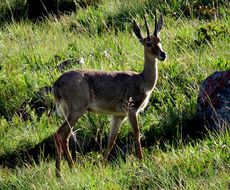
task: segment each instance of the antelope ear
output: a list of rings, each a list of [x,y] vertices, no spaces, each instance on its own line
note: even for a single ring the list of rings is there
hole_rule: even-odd
[[[158,22],[156,26],[155,25],[155,30],[154,34],[157,36],[159,36],[161,30],[163,26],[163,14],[160,14],[160,17]]]
[[[135,20],[133,20],[133,31],[141,43],[143,43],[144,40],[142,35],[140,29]]]

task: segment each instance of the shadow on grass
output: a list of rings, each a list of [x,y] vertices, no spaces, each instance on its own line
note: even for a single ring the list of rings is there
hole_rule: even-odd
[[[26,164],[32,164],[34,163],[39,164],[41,159],[50,160],[50,159],[54,159],[55,152],[54,145],[54,141],[53,134],[38,144],[32,147],[24,147],[23,149],[19,150],[16,151],[9,154],[1,155],[0,158],[0,166],[5,167],[11,168],[20,167]],[[69,146],[71,154],[72,154],[73,160],[76,160],[76,140],[74,135],[73,134],[70,138],[69,142]]]
[[[175,127],[171,127],[171,130],[167,130],[157,134],[158,135],[154,135],[154,131],[148,131],[144,134],[145,138],[142,138],[142,146],[148,149],[156,145],[162,149],[163,151],[167,149],[166,144],[169,145],[170,144],[176,147],[181,145],[181,142],[184,146],[188,143],[196,142],[196,140],[204,138],[207,132],[204,128],[202,129],[199,127],[201,122],[195,119],[191,120],[187,120],[184,124],[181,131],[182,136],[178,138],[178,134],[175,130]],[[12,153],[0,156],[0,166],[5,167],[12,168],[19,167],[30,164],[39,164],[42,159],[48,161],[54,159],[55,154],[53,134],[38,144],[32,147],[25,147]],[[76,159],[76,152],[79,151],[82,155],[86,154],[90,152],[101,151],[101,143],[106,146],[107,137],[103,137],[103,142],[98,143],[97,138],[90,137],[92,138],[82,139],[80,136],[82,135],[72,134],[69,141],[69,145],[72,156],[75,161]],[[111,161],[116,160],[117,156],[122,156],[125,160],[125,156],[129,154],[135,154],[135,150],[134,146],[133,137],[131,133],[127,137],[123,138],[117,138],[116,144],[111,152],[109,159]]]
[[[119,11],[114,14],[109,14],[106,19],[106,27],[110,28],[111,26],[117,28],[121,30],[124,29],[124,21],[130,20],[134,15],[138,15],[142,17],[146,13],[152,16],[156,9],[165,14],[169,15],[173,17],[179,17],[184,16],[189,18],[210,19],[216,18],[216,17],[221,15],[221,11],[219,11],[219,7],[229,7],[228,0],[219,0],[218,2],[215,0],[208,0],[193,1],[189,2],[181,0],[175,1],[165,0],[167,1],[156,0],[154,1],[150,0],[141,2],[135,1],[127,1],[122,7],[122,2]],[[58,17],[63,14],[75,12],[80,8],[86,9],[89,6],[99,7],[97,6],[102,3],[102,0],[13,0],[2,2],[0,9],[0,23],[23,20],[28,19],[33,21],[40,20],[44,19],[50,15],[54,15]],[[98,25],[99,31],[105,26]],[[126,6],[126,4],[131,4],[131,6]]]
[[[79,1],[71,0],[17,0],[13,0],[9,1],[4,1],[0,7],[0,23],[15,21],[23,20],[28,19],[34,21],[41,20],[49,16],[50,15],[54,15],[58,17],[63,14],[68,14],[72,12],[76,12],[79,8],[86,8],[89,6],[98,6],[98,4],[102,2],[99,0],[92,1],[88,0],[77,0]]]

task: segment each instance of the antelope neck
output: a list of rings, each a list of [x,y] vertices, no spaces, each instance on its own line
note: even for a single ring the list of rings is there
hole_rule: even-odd
[[[151,60],[145,51],[144,54],[144,68],[142,74],[141,72],[141,76],[142,76],[145,83],[145,86],[146,90],[150,90],[155,86],[158,76],[158,69],[157,62],[156,58],[152,60],[152,58]]]

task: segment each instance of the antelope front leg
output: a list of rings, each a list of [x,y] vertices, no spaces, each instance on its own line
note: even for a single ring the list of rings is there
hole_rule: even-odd
[[[134,139],[135,143],[135,147],[136,147],[139,160],[142,160],[143,156],[142,151],[140,140],[140,130],[138,124],[137,117],[135,112],[130,112],[128,118],[133,130]]]
[[[127,117],[121,116],[113,116],[111,124],[110,134],[107,147],[104,154],[104,160],[105,162],[108,158],[110,152],[112,148],[117,137],[118,130],[122,123],[126,118]]]

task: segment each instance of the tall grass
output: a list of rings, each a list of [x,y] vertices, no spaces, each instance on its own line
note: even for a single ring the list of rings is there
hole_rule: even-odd
[[[87,32],[79,33],[78,29],[85,27],[77,22],[79,19],[86,18],[91,21],[91,14],[86,11],[84,16],[80,13],[72,17],[63,16],[60,20],[48,20],[42,23],[35,24],[27,21],[6,25],[0,34],[1,44],[1,84],[0,101],[2,115],[8,119],[13,116],[16,110],[24,101],[28,101],[34,92],[45,85],[51,85],[60,74],[55,68],[56,64],[68,58],[85,59],[84,65],[75,65],[74,68],[81,68],[107,70],[132,70],[140,72],[143,66],[143,53],[142,48],[131,32],[131,28],[129,23],[124,23],[127,27],[126,32],[118,32],[114,29],[104,35],[93,33],[89,36]],[[226,37],[229,33],[227,18],[216,21],[204,21],[180,19],[165,17],[165,27],[162,33],[162,40],[165,51],[169,54],[169,59],[163,63],[159,63],[160,75],[156,89],[150,101],[150,106],[140,116],[145,119],[140,120],[143,130],[153,130],[153,136],[158,134],[157,129],[161,130],[166,126],[180,126],[183,119],[191,117],[194,112],[198,89],[199,85],[204,78],[216,70],[223,70],[229,68],[229,57],[228,53],[229,41]],[[199,36],[198,32],[202,27],[207,29],[210,35],[212,42]],[[93,10],[96,16],[101,10],[97,9]],[[149,17],[150,27],[153,28],[153,23]],[[217,33],[218,31],[221,35],[212,35]],[[96,21],[92,26],[97,26]],[[104,9],[108,8],[106,3]],[[199,40],[201,44],[197,46]],[[175,131],[174,128],[169,131]],[[142,23],[141,19],[137,19]]]
[[[105,166],[100,163],[97,158],[80,157],[80,164],[79,162],[71,173],[66,164],[62,166],[63,172],[62,181],[57,181],[54,175],[54,162],[41,162],[40,165],[27,166],[23,168],[17,168],[11,171],[7,169],[2,169],[0,174],[0,188],[3,189],[85,189],[201,189],[228,189],[230,168],[227,164],[229,159],[229,135],[215,138],[211,137],[202,142],[197,143],[194,145],[188,145],[179,149],[171,148],[164,152],[156,148],[150,152],[146,152],[145,157],[142,163],[132,156],[127,157],[125,162],[121,159],[114,163],[110,163]]]
[[[176,16],[171,15],[176,9],[180,10],[179,1],[171,1],[158,7],[165,15],[165,26],[161,34],[163,46],[168,55],[168,59],[164,62],[159,62],[159,79],[155,90],[145,111],[140,114],[139,121],[144,138],[142,143],[146,145],[144,162],[140,164],[132,156],[128,157],[126,162],[119,160],[104,167],[99,163],[100,157],[97,153],[90,154],[80,159],[81,163],[71,174],[65,164],[63,168],[63,183],[59,184],[54,177],[54,163],[42,161],[40,165],[27,166],[10,170],[6,168],[0,170],[0,189],[83,189],[139,189],[174,189],[227,189],[229,169],[229,135],[209,139],[185,146],[181,142],[181,129],[188,127],[192,129],[198,126],[191,126],[189,122],[194,116],[199,86],[204,79],[215,71],[230,69],[229,57],[229,16],[227,7],[217,3],[221,7],[215,19],[200,19]],[[29,20],[22,20],[3,24],[0,31],[0,121],[0,155],[5,155],[33,146],[52,134],[60,126],[61,120],[54,112],[49,116],[45,114],[39,119],[27,104],[30,120],[24,122],[16,113],[17,109],[25,102],[29,102],[35,91],[44,86],[51,85],[61,73],[56,66],[61,62],[68,59],[75,60],[71,68],[106,70],[132,70],[140,73],[143,68],[143,49],[133,34],[130,21],[136,18],[145,34],[143,17],[146,13],[150,28],[154,29],[153,13],[154,7],[151,1],[129,1],[125,3],[121,1],[106,1],[97,7],[90,7],[86,9],[79,9],[76,14],[49,17],[41,22],[33,22]],[[87,140],[94,138],[98,127],[103,128],[103,142],[106,141],[106,136],[108,132],[109,117],[90,114],[85,114],[76,125],[77,134]],[[121,129],[117,141],[125,144],[131,129],[126,122]],[[79,65],[77,60],[85,60]],[[160,145],[164,143],[164,150]],[[189,6],[193,6],[194,0]]]

